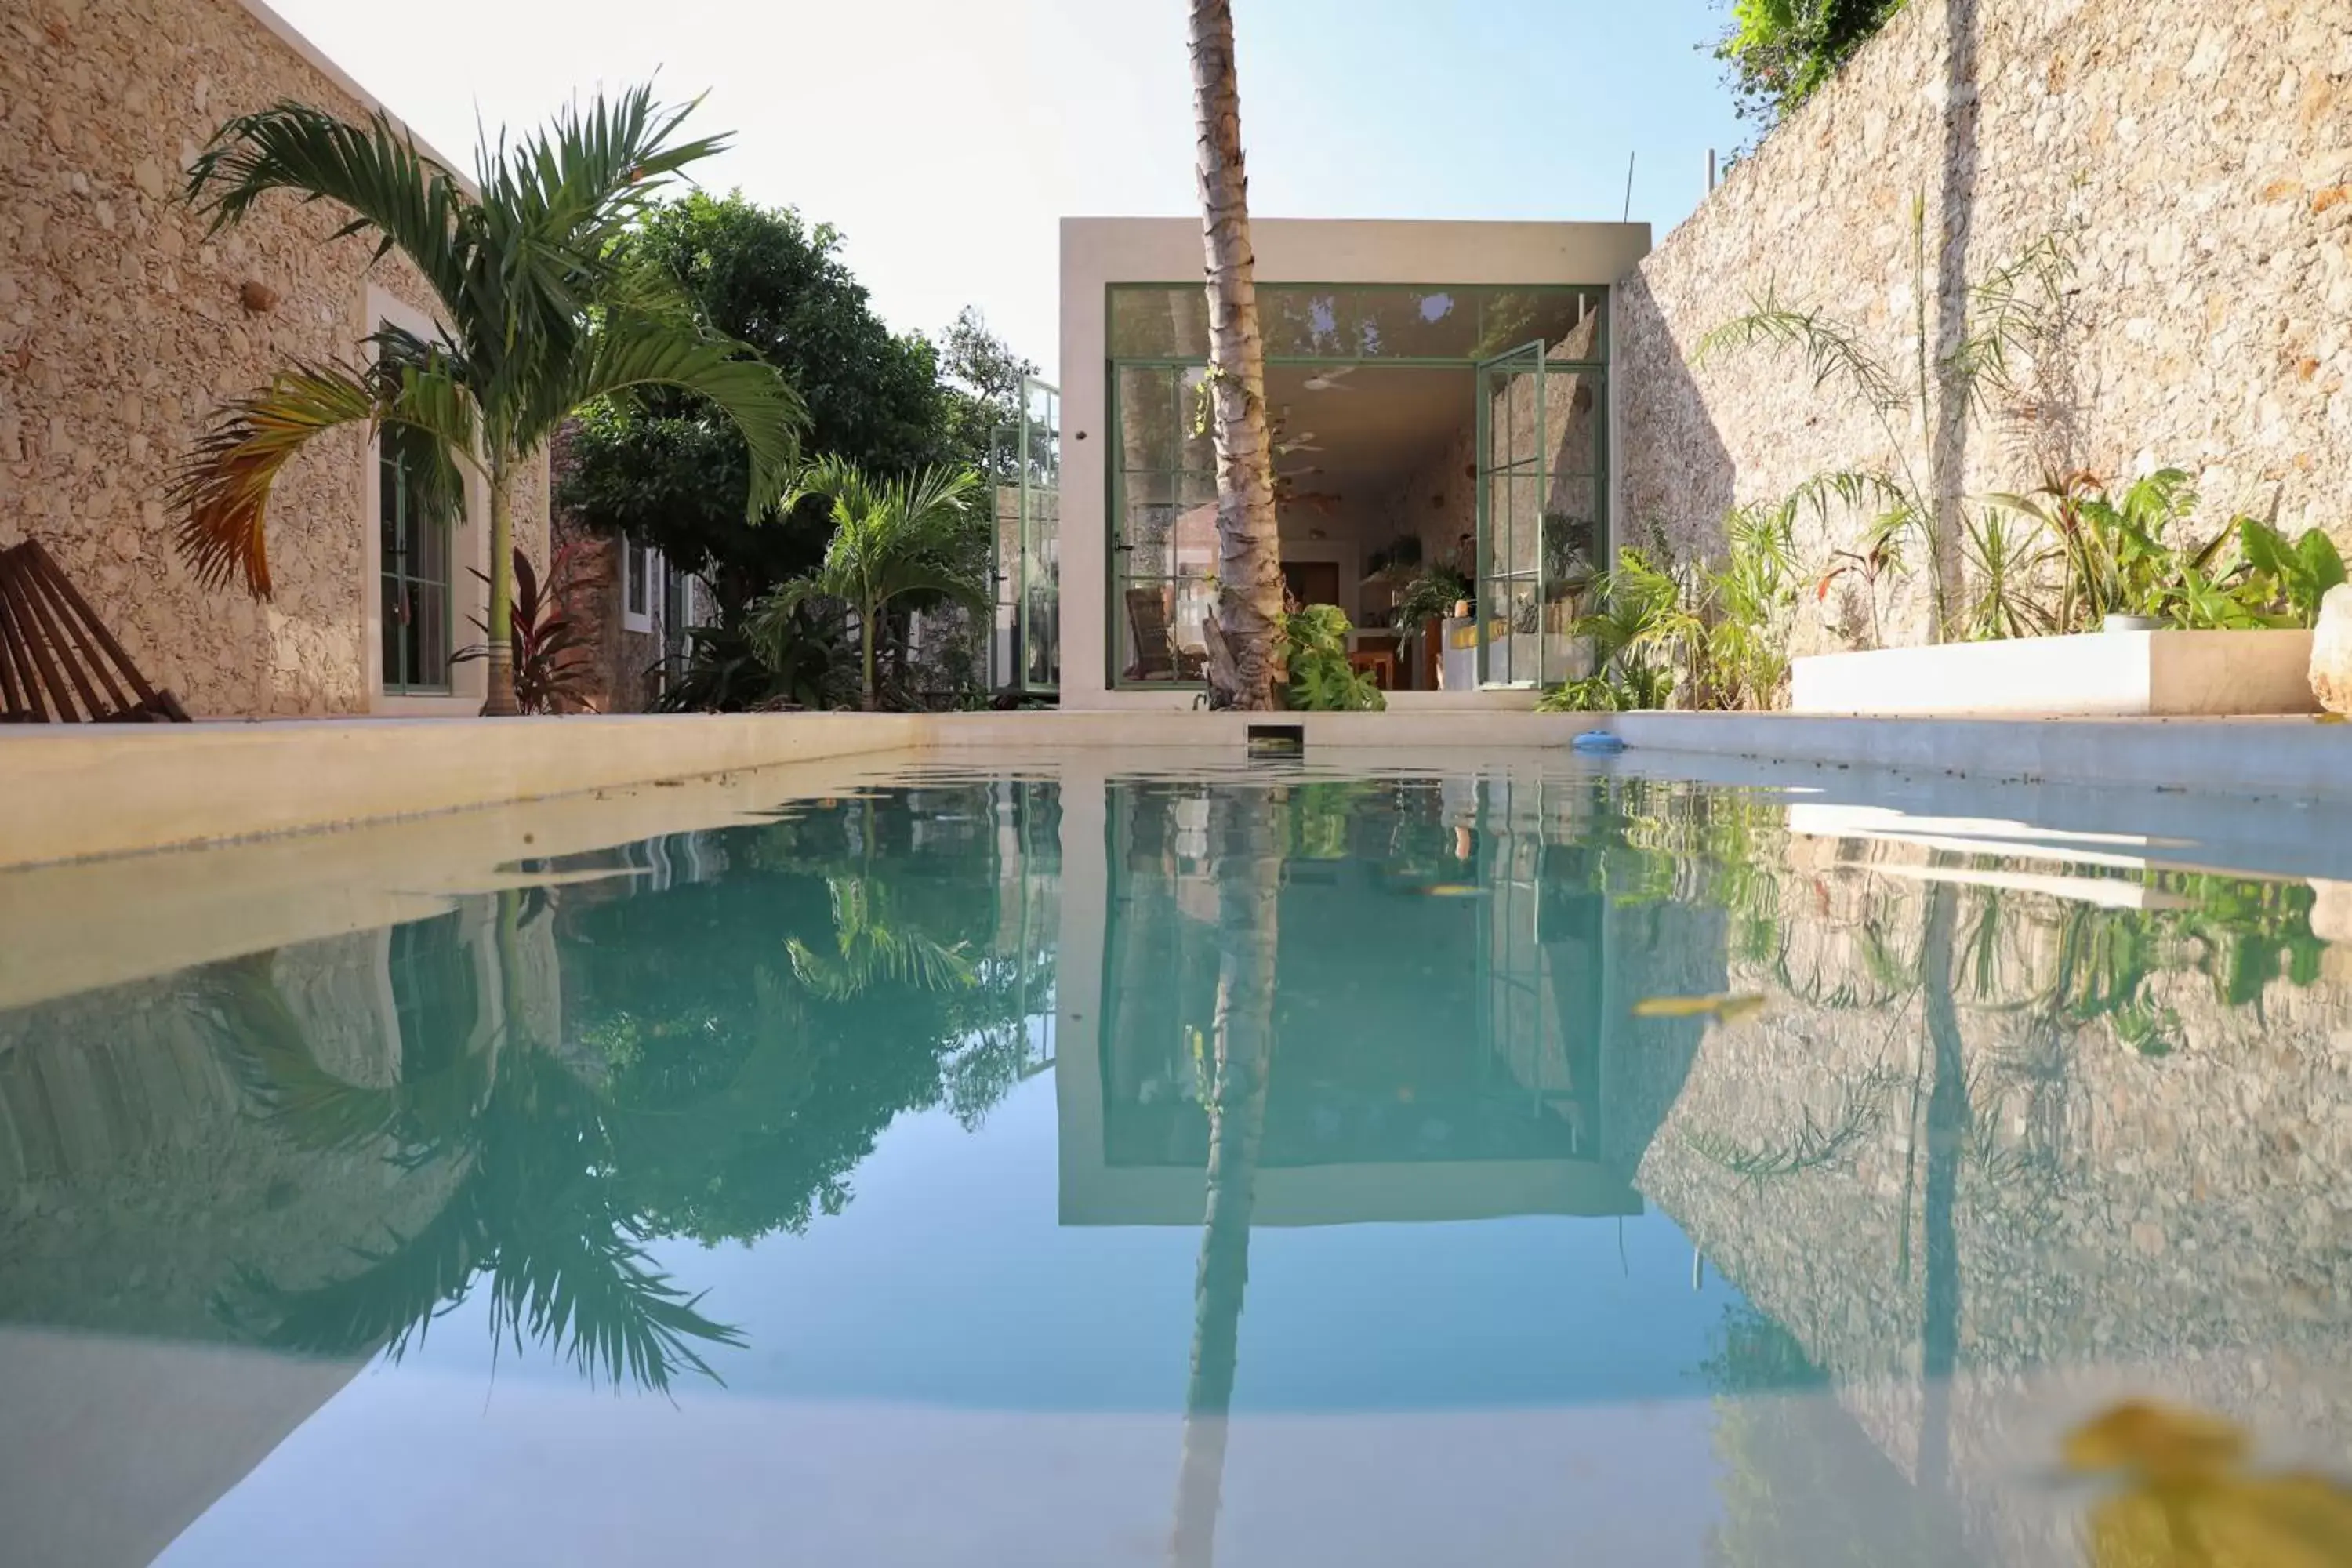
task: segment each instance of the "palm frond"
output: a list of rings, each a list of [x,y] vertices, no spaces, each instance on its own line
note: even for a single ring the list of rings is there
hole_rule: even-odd
[[[560,366],[570,360],[593,308],[605,302],[615,277],[625,268],[624,248],[615,243],[679,169],[724,149],[722,136],[673,143],[672,138],[695,104],[672,109],[655,103],[650,86],[639,86],[611,100],[602,96],[561,110],[548,129],[485,148],[478,162],[484,245],[469,282],[480,319],[504,324],[509,335],[495,378],[509,395],[536,384],[540,364]]]
[[[461,493],[456,458],[471,451],[476,429],[470,400],[445,371],[426,365],[385,362],[363,371],[331,363],[300,365],[277,374],[266,389],[226,404],[173,470],[167,488],[168,505],[185,513],[175,542],[201,585],[216,588],[240,576],[254,597],[268,599],[272,592],[266,538],[269,502],[276,481],[289,462],[320,436],[345,426],[365,422],[372,431],[389,422],[419,431],[429,457],[419,475],[423,499],[445,520],[458,510]]]
[[[546,1340],[593,1384],[599,1377],[615,1388],[625,1382],[666,1394],[677,1373],[688,1371],[721,1382],[693,1342],[740,1347],[745,1342],[740,1329],[708,1319],[698,1310],[702,1294],[689,1295],[647,1261],[639,1227],[626,1221],[602,1226],[589,1222],[550,1228],[502,1246],[490,1267],[491,1333],[512,1342],[519,1352],[530,1342]]]
[[[396,1090],[351,1082],[321,1067],[303,1027],[275,982],[271,951],[205,965],[190,980],[190,1000],[240,1089],[278,1130],[302,1148],[339,1152],[369,1146],[394,1135],[404,1121],[402,1098]]]
[[[2008,390],[2014,384],[2017,361],[2040,352],[2054,335],[2064,301],[2064,286],[2074,261],[2069,237],[2055,233],[2045,236],[1969,289],[1968,331],[1946,362],[1953,387],[1970,408],[1981,413],[1991,391]]]
[[[215,588],[240,575],[253,596],[268,599],[272,592],[265,535],[271,489],[287,464],[317,437],[342,426],[376,420],[383,409],[376,389],[361,374],[335,365],[311,365],[279,373],[264,390],[226,405],[177,467],[169,483],[169,505],[186,513],[175,541],[201,586]]]
[[[465,293],[468,246],[464,215],[470,204],[450,171],[419,151],[407,132],[380,111],[355,124],[298,102],[283,101],[268,109],[227,121],[189,168],[184,197],[217,231],[241,222],[266,195],[281,190],[309,202],[331,201],[351,212],[337,236],[373,236],[377,258],[396,248],[409,258],[453,315]]]
[[[702,333],[678,316],[627,310],[607,310],[590,331],[573,376],[550,379],[533,407],[518,423],[522,446],[537,446],[582,404],[656,384],[680,389],[704,397],[736,426],[751,454],[751,482],[747,509],[755,521],[793,489],[801,437],[810,419],[801,396],[776,369],[737,342]]]
[[[1854,329],[1821,312],[1798,309],[1781,299],[1771,283],[1761,296],[1751,296],[1751,310],[1706,331],[1690,357],[1695,366],[1728,351],[1763,346],[1802,355],[1816,390],[1843,379],[1861,399],[1883,416],[1905,408],[1906,397],[1894,374],[1866,345]]]

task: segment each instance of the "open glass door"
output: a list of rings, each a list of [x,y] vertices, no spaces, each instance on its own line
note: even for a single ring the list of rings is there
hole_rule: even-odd
[[[1477,423],[1478,541],[1477,677],[1483,686],[1548,686],[1587,673],[1588,649],[1572,629],[1590,605],[1607,548],[1606,370],[1575,353],[1590,351],[1590,331],[1580,329],[1555,348],[1538,341],[1479,364]]]
[[[1477,573],[1475,615],[1478,683],[1482,686],[1519,686],[1542,682],[1542,603],[1541,519],[1547,489],[1546,342],[1538,341],[1477,364]]]
[[[1059,464],[1060,411],[1058,388],[1031,376],[1023,384],[1022,457],[1023,509],[1019,679],[1021,690],[1034,694],[1053,694],[1059,687]]]
[[[994,591],[990,650],[992,683],[999,689],[1030,695],[1052,695],[1059,689],[1058,581],[1059,395],[1056,387],[1032,377],[1023,378],[1019,413],[1002,432],[992,474]]]

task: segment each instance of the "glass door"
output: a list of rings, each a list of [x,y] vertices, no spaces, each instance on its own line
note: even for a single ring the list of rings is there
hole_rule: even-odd
[[[1477,573],[1475,615],[1478,683],[1482,686],[1521,686],[1542,682],[1543,592],[1541,521],[1548,488],[1546,383],[1547,344],[1541,339],[1478,364],[1476,420],[1477,482]]]
[[[1582,328],[1555,346],[1538,341],[1479,364],[1477,380],[1478,594],[1476,626],[1479,684],[1488,686],[1549,686],[1588,672],[1589,647],[1573,629],[1591,604],[1607,552],[1606,370],[1588,358],[1591,332]]]
[[[1216,466],[1213,440],[1208,428],[1205,367],[1174,363],[1127,363],[1117,366],[1113,384],[1115,430],[1110,623],[1113,685],[1125,688],[1197,683],[1206,664],[1206,618],[1213,605],[1218,558]]]
[[[993,598],[989,654],[994,685],[1000,689],[1047,696],[1058,690],[1059,395],[1057,387],[1031,376],[1023,378],[1018,412],[1002,429],[991,474]]]

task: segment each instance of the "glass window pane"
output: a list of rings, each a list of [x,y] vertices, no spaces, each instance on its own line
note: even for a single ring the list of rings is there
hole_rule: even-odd
[[[1205,392],[1208,372],[1202,367],[1181,370],[1174,400],[1178,410],[1176,467],[1183,471],[1214,473],[1216,464],[1213,410]]]
[[[415,641],[416,661],[409,678],[413,685],[441,689],[448,684],[449,638],[446,590],[439,584],[419,584],[415,588],[417,618]]]
[[[421,606],[418,602],[418,591],[413,583],[404,581],[400,591],[398,611],[399,624],[401,685],[405,688],[412,688],[423,683],[422,632],[420,621]]]
[[[1185,392],[1189,378],[1180,370],[1168,367],[1123,367],[1117,374],[1118,439],[1115,459],[1121,472],[1173,471],[1179,465],[1179,446],[1192,413]]]
[[[1481,304],[1477,357],[1488,357],[1539,339],[1549,346],[1551,358],[1599,360],[1604,356],[1605,340],[1600,331],[1599,294],[1572,289],[1496,289],[1485,291]]]
[[[1111,289],[1109,344],[1112,358],[1207,358],[1209,352],[1209,327],[1205,288],[1198,286],[1121,286]]]
[[[404,684],[402,589],[400,581],[395,575],[386,574],[381,578],[380,630],[382,671],[381,681],[385,689],[394,689]]]

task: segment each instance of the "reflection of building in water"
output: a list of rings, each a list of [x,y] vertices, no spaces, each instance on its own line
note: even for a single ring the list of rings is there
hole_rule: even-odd
[[[1576,841],[1579,793],[1546,802],[1539,780],[1316,784],[1258,795],[1286,835],[1272,1067],[1255,1218],[1266,1225],[1462,1219],[1519,1214],[1625,1215],[1642,1212],[1630,1173],[1666,1100],[1615,1078],[1631,1037],[1612,1017],[1604,958],[1612,921]],[[1066,1038],[1058,1072],[1065,1224],[1199,1224],[1220,956],[1216,875],[1205,838],[1210,804],[1204,786],[1128,782],[1101,796],[1108,874],[1102,887],[1082,889],[1079,857],[1066,857],[1060,983],[1065,1022],[1084,1027],[1089,1047]],[[1064,804],[1073,816],[1090,803],[1074,790]]]
[[[0,1015],[0,1516],[10,1520],[12,1562],[146,1562],[357,1373],[374,1347],[314,1360],[240,1352],[225,1307],[255,1277],[290,1289],[322,1285],[359,1273],[387,1237],[415,1233],[447,1201],[457,1172],[387,1162],[381,1142],[328,1145],[295,1135],[256,1107],[246,1061],[208,1024],[219,999],[198,1000],[197,979],[144,981]],[[474,900],[432,920],[303,943],[226,964],[212,973],[279,1001],[318,1072],[355,1085],[383,1089],[430,1066],[419,1054],[489,1047],[501,994],[544,1005],[552,958],[540,931],[521,938],[520,984],[500,984],[488,900]]]

